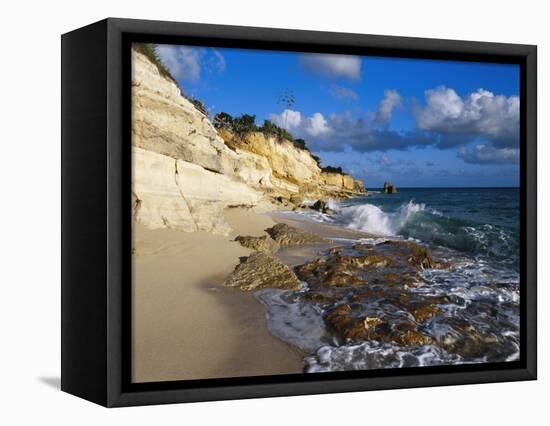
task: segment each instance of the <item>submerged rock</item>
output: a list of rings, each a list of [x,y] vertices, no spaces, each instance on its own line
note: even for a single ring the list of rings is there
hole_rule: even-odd
[[[297,228],[281,223],[265,230],[280,246],[290,246],[324,242],[327,240],[316,234],[310,232],[298,230]]]
[[[405,321],[397,322],[391,322],[375,316],[367,316],[355,315],[352,308],[349,304],[343,304],[335,308],[326,316],[325,320],[328,327],[335,335],[339,339],[344,342],[355,342],[369,340],[374,340],[384,342],[394,342],[404,346],[411,346],[424,345],[433,343],[434,339],[418,331],[417,327],[414,323]]]
[[[265,253],[255,252],[236,266],[234,270],[225,280],[224,285],[230,287],[237,287],[242,290],[249,291],[265,288],[296,289],[300,288],[300,282],[290,268],[275,257]]]
[[[407,307],[408,312],[410,312],[414,319],[417,323],[421,323],[434,316],[440,313],[441,309],[434,303],[429,301],[415,302],[409,303]]]
[[[274,253],[278,251],[280,246],[277,242],[268,236],[262,236],[258,237],[250,236],[236,236],[235,240],[245,247],[257,251],[267,253]]]

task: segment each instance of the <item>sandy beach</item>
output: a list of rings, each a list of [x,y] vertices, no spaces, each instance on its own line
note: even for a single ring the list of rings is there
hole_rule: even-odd
[[[251,251],[231,240],[237,235],[264,235],[264,230],[275,223],[270,217],[242,209],[228,209],[225,216],[234,231],[229,237],[203,232],[186,233],[168,229],[151,230],[139,225],[134,228],[133,299],[133,381],[138,382],[197,379],[295,373],[302,373],[302,355],[295,349],[268,333],[265,321],[265,310],[252,294],[235,289],[224,288],[221,283],[239,261],[239,257],[249,255]]]

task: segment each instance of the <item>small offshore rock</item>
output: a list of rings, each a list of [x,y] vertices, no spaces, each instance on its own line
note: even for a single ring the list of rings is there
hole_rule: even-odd
[[[298,289],[300,286],[300,282],[290,268],[272,255],[260,252],[255,252],[235,267],[234,271],[225,280],[224,285],[230,287],[236,287],[242,290],[247,291],[255,290],[265,288],[292,289]]]
[[[388,181],[387,180],[384,184],[383,190],[384,194],[392,194],[397,193],[397,189],[395,185]]]
[[[256,251],[267,253],[274,253],[278,251],[280,246],[276,241],[269,237],[270,236],[265,235],[265,236],[256,237],[252,236],[236,236],[235,241],[239,242],[242,246]]]
[[[265,230],[280,246],[292,246],[306,244],[325,242],[327,240],[316,234],[310,232],[298,230],[297,228],[281,223]]]

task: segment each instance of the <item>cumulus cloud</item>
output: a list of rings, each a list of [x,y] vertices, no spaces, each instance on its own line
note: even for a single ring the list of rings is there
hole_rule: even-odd
[[[385,90],[384,94],[384,98],[381,100],[375,115],[375,119],[377,123],[383,124],[387,123],[391,118],[393,110],[397,107],[402,107],[402,99],[399,93],[395,90]]]
[[[315,137],[319,136],[323,136],[331,133],[332,129],[325,118],[320,112],[315,112],[312,117],[307,118],[307,123],[305,127],[305,130],[308,135]]]
[[[202,70],[213,71],[220,73],[225,71],[226,64],[223,56],[217,49],[206,49],[187,46],[169,45],[157,45],[156,48],[157,53],[163,63],[177,80],[183,80],[196,81],[200,79]]]
[[[359,95],[353,90],[347,87],[333,86],[330,91],[333,96],[338,99],[348,99],[356,101],[360,100],[359,99]]]
[[[301,125],[302,121],[302,116],[301,112],[289,109],[285,109],[281,114],[277,114],[273,113],[269,115],[269,119],[278,126],[290,131],[298,129]]]
[[[357,56],[333,54],[318,54],[308,53],[300,55],[299,61],[301,66],[307,71],[333,78],[343,77],[352,80],[359,80],[361,75],[361,59]]]
[[[487,144],[477,144],[472,147],[461,147],[457,152],[457,156],[463,159],[466,163],[477,164],[501,164],[518,163],[519,159],[519,149],[511,148],[496,148]]]
[[[416,106],[415,111],[418,129],[439,133],[441,137],[440,143],[442,147],[450,147],[465,144],[479,138],[488,139],[496,148],[513,148],[519,145],[519,96],[510,96],[496,95],[484,89],[480,89],[462,98],[454,90],[443,86],[425,91],[426,107]]]
[[[316,112],[311,117],[304,116],[301,112],[288,109],[286,109],[280,114],[270,114],[269,119],[279,126],[289,131],[301,136],[308,135],[306,136],[318,137],[325,136],[333,132],[322,113]]]
[[[434,144],[436,140],[429,134],[417,131],[403,132],[394,131],[379,127],[367,116],[356,118],[351,113],[333,114],[326,116],[318,111],[309,117],[297,111],[287,109],[282,114],[270,114],[269,119],[278,125],[288,130],[296,136],[306,139],[309,147],[314,151],[341,152],[348,148],[360,152],[395,150],[407,150],[415,146],[426,146]]]
[[[200,78],[200,57],[199,52],[197,49],[185,46],[158,45],[156,50],[162,62],[176,79],[197,80]]]

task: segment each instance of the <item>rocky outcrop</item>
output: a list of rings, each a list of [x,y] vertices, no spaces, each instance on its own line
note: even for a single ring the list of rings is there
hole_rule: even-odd
[[[325,214],[328,214],[332,212],[330,208],[328,206],[327,202],[326,202],[322,200],[317,200],[314,204],[309,207],[312,209],[318,211]]]
[[[419,278],[419,270],[430,268],[443,268],[449,266],[441,262],[435,261],[426,247],[412,242],[404,241],[388,241],[377,245],[373,248],[369,245],[357,244],[350,248],[343,247],[329,249],[328,256],[315,259],[296,267],[295,271],[300,279],[307,282],[311,288],[362,286],[377,284],[397,286],[414,287]]]
[[[236,287],[246,291],[256,290],[264,288],[297,289],[300,287],[300,283],[290,268],[275,257],[265,253],[255,252],[239,264],[235,269],[227,278],[223,284],[229,287]]]
[[[390,182],[386,181],[385,183],[384,181],[383,193],[386,194],[390,194],[397,193],[397,189],[395,185],[394,185]]]
[[[202,230],[228,235],[230,228],[223,218],[223,209],[235,205],[258,206],[268,207],[270,202],[278,198],[285,201],[282,205],[289,206],[291,196],[342,197],[360,192],[361,184],[348,176],[335,174],[333,184],[327,185],[317,163],[308,151],[295,146],[292,142],[254,132],[238,138],[227,132],[218,133],[207,116],[183,95],[175,82],[161,73],[158,67],[142,53],[132,50],[132,111],[133,189],[134,217],[136,221],[150,228],[168,227],[186,231]]]
[[[375,340],[385,342],[395,342],[404,346],[410,346],[425,345],[433,343],[434,339],[420,332],[417,327],[413,322],[403,321],[398,324],[391,324],[378,317],[371,317],[357,318],[349,304],[342,304],[332,310],[325,320],[329,329],[342,341],[356,341]]]
[[[280,223],[276,225],[266,230],[266,231],[281,247],[288,246],[293,246],[306,244],[327,242],[320,236],[310,232],[298,230],[298,229],[283,223]]]
[[[420,271],[429,268],[445,268],[450,265],[434,259],[425,246],[408,241],[389,241],[375,245],[357,244],[351,247],[335,247],[328,250],[324,256],[294,268],[297,277],[308,284],[308,300],[321,306],[326,312],[324,320],[327,327],[339,342],[359,342],[369,340],[397,343],[404,346],[416,346],[436,343],[436,339],[424,333],[422,325],[441,312],[439,305],[449,303],[445,296],[428,295],[412,291],[421,280]]]
[[[278,251],[280,247],[278,243],[267,235],[258,237],[250,236],[236,236],[235,241],[239,242],[242,246],[256,251],[267,253],[274,253]]]

